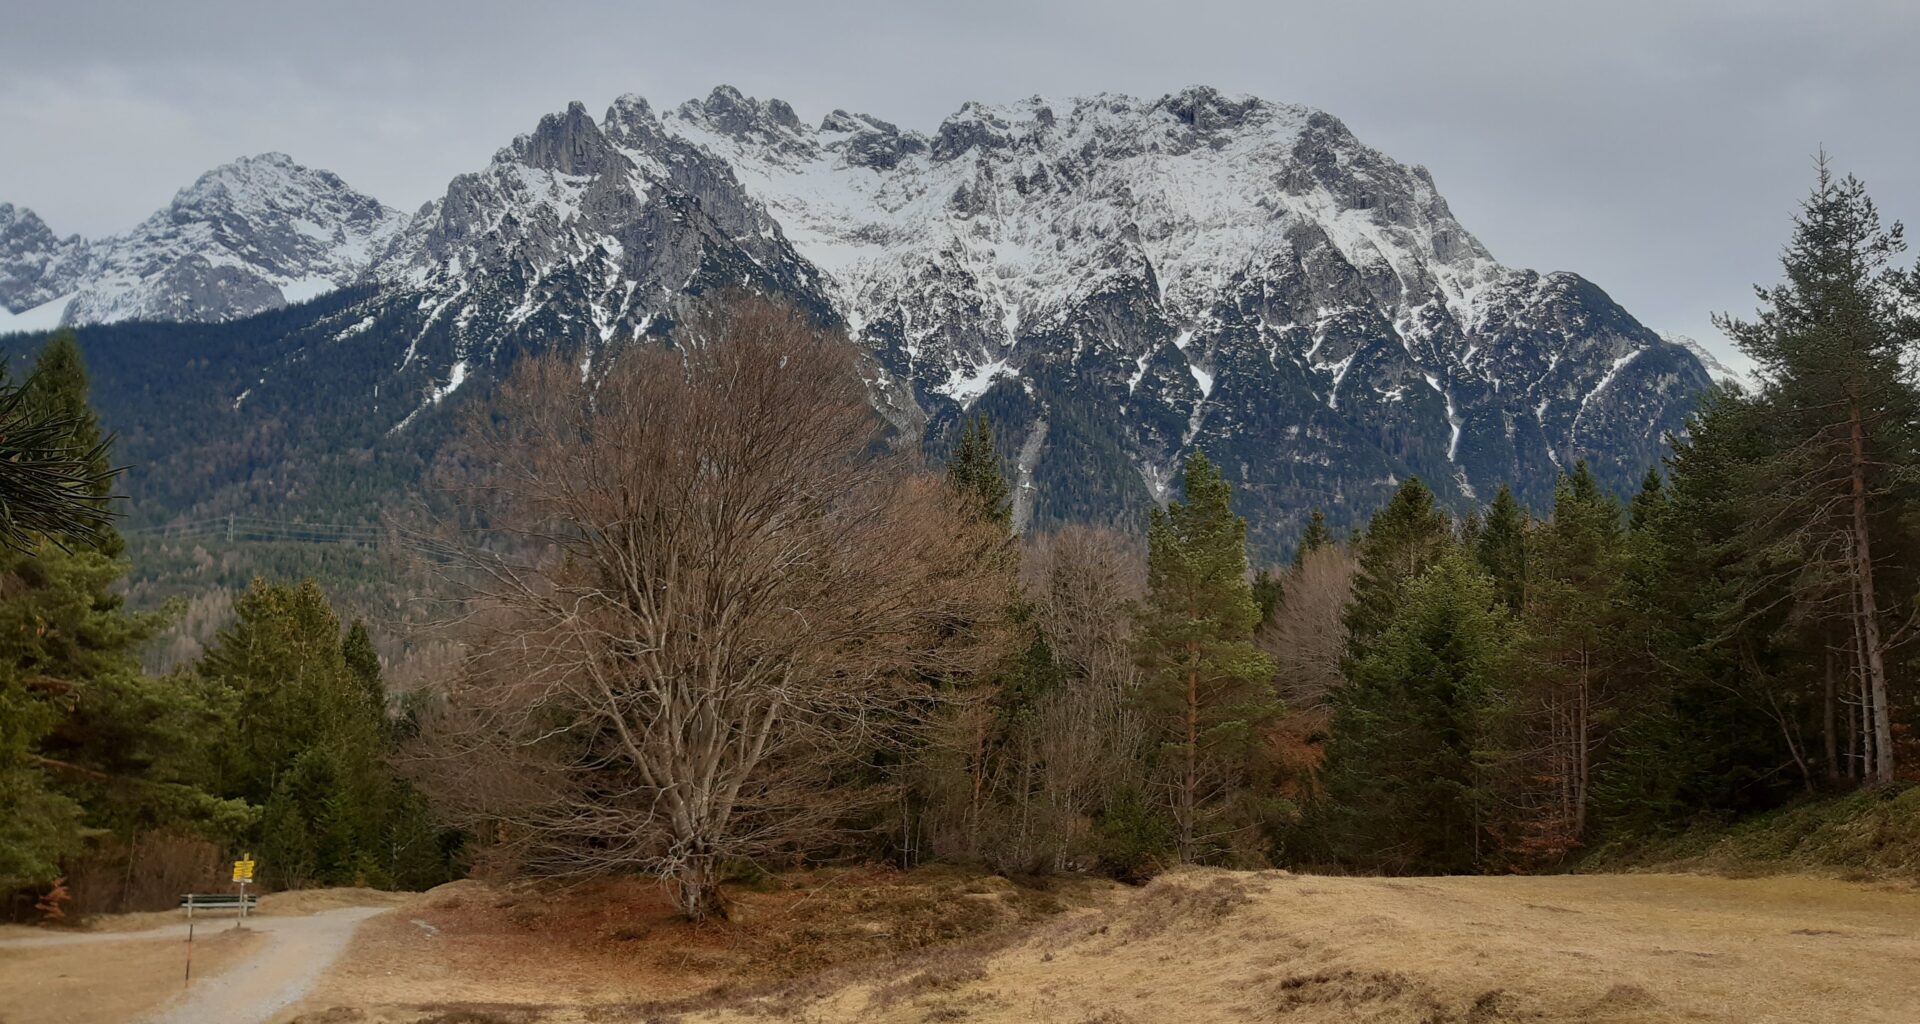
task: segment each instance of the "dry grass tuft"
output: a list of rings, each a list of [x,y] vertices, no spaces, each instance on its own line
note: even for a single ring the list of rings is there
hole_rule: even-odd
[[[1189,869],[1159,876],[1130,905],[1124,934],[1131,939],[1151,937],[1176,927],[1213,927],[1241,908],[1253,902],[1253,895],[1244,876],[1222,871]]]
[[[920,998],[933,993],[951,992],[970,982],[982,980],[986,977],[985,952],[981,950],[968,950],[954,958],[954,962],[935,964],[901,979],[883,984],[875,988],[869,998],[869,1004],[876,1008],[885,1008],[899,1001]]]
[[[421,1018],[417,1024],[536,1024],[544,1015],[539,1009],[518,1006],[460,1005],[444,1007],[423,1007],[433,1015]]]

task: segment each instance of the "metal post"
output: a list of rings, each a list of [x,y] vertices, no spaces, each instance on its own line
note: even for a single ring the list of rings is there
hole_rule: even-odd
[[[193,917],[194,903],[193,894],[189,893],[187,899],[187,904],[189,923],[189,934],[187,942],[187,950],[185,977],[182,988],[190,988],[191,974],[191,958],[193,946]]]

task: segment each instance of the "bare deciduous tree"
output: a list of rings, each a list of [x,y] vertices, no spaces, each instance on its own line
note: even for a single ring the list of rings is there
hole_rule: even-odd
[[[1146,568],[1137,542],[1105,528],[1070,526],[1036,544],[1027,562],[1029,595],[1039,627],[1048,639],[1062,678],[1061,687],[1041,701],[1028,730],[1031,736],[1029,759],[1039,765],[1037,795],[1054,827],[1046,852],[1052,870],[1066,869],[1070,857],[1088,852],[1092,812],[1108,797],[1140,774],[1147,732],[1137,704],[1138,668],[1133,649],[1134,604],[1145,594]]]
[[[452,627],[466,647],[461,669],[445,682],[416,766],[446,806],[508,848],[522,869],[550,876],[641,869],[668,881],[677,906],[694,919],[725,913],[717,885],[726,861],[801,847],[843,819],[857,793],[832,787],[837,773],[938,698],[924,679],[975,671],[995,656],[1001,610],[1010,583],[1003,570],[971,556],[983,546],[942,483],[904,454],[885,452],[850,345],[773,305],[745,299],[692,325],[674,346],[628,349],[595,381],[559,356],[526,361],[467,431],[438,481],[458,513],[428,548],[467,599]]]
[[[1286,578],[1283,594],[1272,616],[1256,636],[1257,643],[1274,661],[1276,668],[1276,691],[1291,712],[1325,712],[1328,695],[1342,681],[1341,662],[1348,643],[1343,615],[1352,593],[1358,563],[1342,545],[1329,544],[1308,552]]]

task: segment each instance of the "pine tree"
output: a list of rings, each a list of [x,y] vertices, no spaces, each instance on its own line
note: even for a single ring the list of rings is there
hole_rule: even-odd
[[[261,869],[279,884],[389,884],[385,872],[368,873],[369,854],[383,845],[385,809],[394,785],[384,760],[381,712],[370,702],[371,691],[382,691],[375,660],[371,679],[351,667],[339,622],[321,589],[310,580],[294,587],[257,581],[235,602],[236,621],[221,633],[200,661],[199,672],[212,700],[236,723],[220,743],[220,775],[225,793],[265,808],[258,836],[270,856]],[[370,647],[354,651],[364,670]]]
[[[97,421],[87,403],[87,381],[78,349],[69,332],[56,336],[37,357],[35,372],[23,385],[13,386],[0,366],[0,542],[17,550],[29,550],[42,539],[97,547],[114,556],[120,552],[120,540],[111,530],[113,516],[106,501],[116,471],[110,467],[110,443],[101,437]]]
[[[1406,872],[1439,873],[1475,870],[1490,852],[1483,840],[1486,779],[1475,757],[1499,698],[1498,678],[1513,628],[1486,575],[1465,554],[1445,553],[1402,588],[1392,616],[1350,668],[1348,681],[1333,692],[1334,713],[1322,776],[1323,792],[1312,816],[1324,843],[1337,859],[1367,867]]]
[[[1001,468],[1001,459],[996,447],[990,424],[983,415],[967,422],[947,462],[947,474],[950,481],[975,506],[979,517],[1001,524],[1010,534],[1012,528],[1012,507],[1009,499],[1010,489]]]
[[[1502,484],[1488,508],[1473,551],[1478,563],[1493,581],[1498,597],[1511,611],[1518,611],[1523,600],[1526,568],[1525,551],[1528,516],[1507,485]]]
[[[1840,620],[1832,631],[1849,639],[1866,710],[1871,782],[1885,786],[1895,778],[1888,650],[1904,613],[1885,606],[1888,593],[1911,596],[1920,564],[1899,512],[1914,495],[1916,470],[1920,470],[1920,400],[1906,356],[1920,340],[1920,272],[1902,272],[1891,264],[1906,248],[1900,224],[1886,228],[1861,182],[1851,177],[1836,180],[1822,155],[1815,188],[1796,219],[1795,237],[1783,256],[1784,283],[1758,292],[1763,307],[1752,322],[1723,317],[1717,321],[1755,363],[1761,380],[1760,398],[1784,427],[1786,444],[1772,455],[1763,491],[1754,495],[1754,521],[1778,543],[1797,546],[1814,572],[1804,574],[1794,596],[1807,615]]]
[[[1521,640],[1514,646],[1513,691],[1502,727],[1502,745],[1508,752],[1510,781],[1505,791],[1506,845],[1524,863],[1556,861],[1586,838],[1594,758],[1604,738],[1618,688],[1615,671],[1625,652],[1617,603],[1621,578],[1622,534],[1619,508],[1582,461],[1556,484],[1553,515],[1526,536],[1524,602],[1521,608]]]
[[[1307,524],[1296,542],[1292,566],[1297,570],[1303,565],[1307,555],[1316,550],[1334,543],[1333,537],[1327,526],[1324,513],[1316,508],[1311,513]]]
[[[1349,659],[1364,657],[1371,642],[1394,620],[1405,586],[1450,551],[1454,542],[1447,514],[1437,506],[1433,493],[1417,478],[1409,478],[1371,519],[1356,549],[1359,571],[1347,615]]]
[[[1260,612],[1246,577],[1245,522],[1230,510],[1231,487],[1207,459],[1197,450],[1184,467],[1184,500],[1151,512],[1149,530],[1149,593],[1138,631],[1145,703],[1161,742],[1162,766],[1167,776],[1179,858],[1188,864],[1202,858],[1214,844],[1251,822],[1232,813],[1244,807],[1248,762],[1256,750],[1257,729],[1279,712],[1271,689],[1272,662],[1251,643]]]
[[[379,659],[364,621],[356,618],[350,627],[343,645],[343,659],[349,672],[359,681],[367,708],[384,727],[386,717],[388,698]]]
[[[40,883],[52,878],[61,859],[77,852],[83,832],[102,838],[158,827],[199,828],[219,834],[243,824],[245,806],[211,799],[193,785],[204,776],[205,710],[176,678],[152,679],[140,671],[137,652],[165,624],[165,614],[129,614],[115,586],[127,571],[118,537],[107,527],[56,538],[31,532],[0,552],[0,784],[9,812],[0,816],[0,879]],[[11,395],[13,412],[61,432],[39,443],[83,458],[75,479],[91,482],[78,489],[103,525],[109,453],[86,399],[86,376],[71,336],[62,336],[43,349],[29,384]]]

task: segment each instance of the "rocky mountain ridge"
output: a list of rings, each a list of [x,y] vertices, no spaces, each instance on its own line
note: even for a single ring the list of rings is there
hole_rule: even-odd
[[[303,167],[282,153],[267,153],[221,165],[180,191],[169,205],[124,234],[90,241],[74,236],[59,240],[31,210],[0,204],[0,308],[36,326],[95,324],[131,319],[213,323],[239,318],[307,299],[357,280],[405,223],[405,216],[356,191],[332,173]]]
[[[1152,100],[1112,95],[964,107],[928,134],[839,109],[810,124],[781,100],[756,100],[725,86],[668,110],[622,96],[597,120],[579,103],[548,117],[405,221],[347,203],[335,220],[360,225],[327,268],[372,290],[292,326],[228,399],[238,415],[296,415],[324,366],[386,443],[404,443],[457,394],[483,388],[523,352],[557,346],[577,353],[584,373],[634,340],[666,338],[691,307],[717,291],[741,287],[782,296],[865,346],[876,404],[899,430],[939,450],[960,416],[989,416],[1010,453],[1022,523],[1132,519],[1168,493],[1184,455],[1198,447],[1229,468],[1262,548],[1282,548],[1310,508],[1326,508],[1335,524],[1359,521],[1410,473],[1462,506],[1506,482],[1540,506],[1559,471],[1581,458],[1623,490],[1657,459],[1710,379],[1696,355],[1655,335],[1581,276],[1505,268],[1455,219],[1428,173],[1369,148],[1327,113],[1197,87]],[[66,265],[57,239],[18,217],[0,227],[2,282]],[[74,300],[81,315],[149,304]]]

